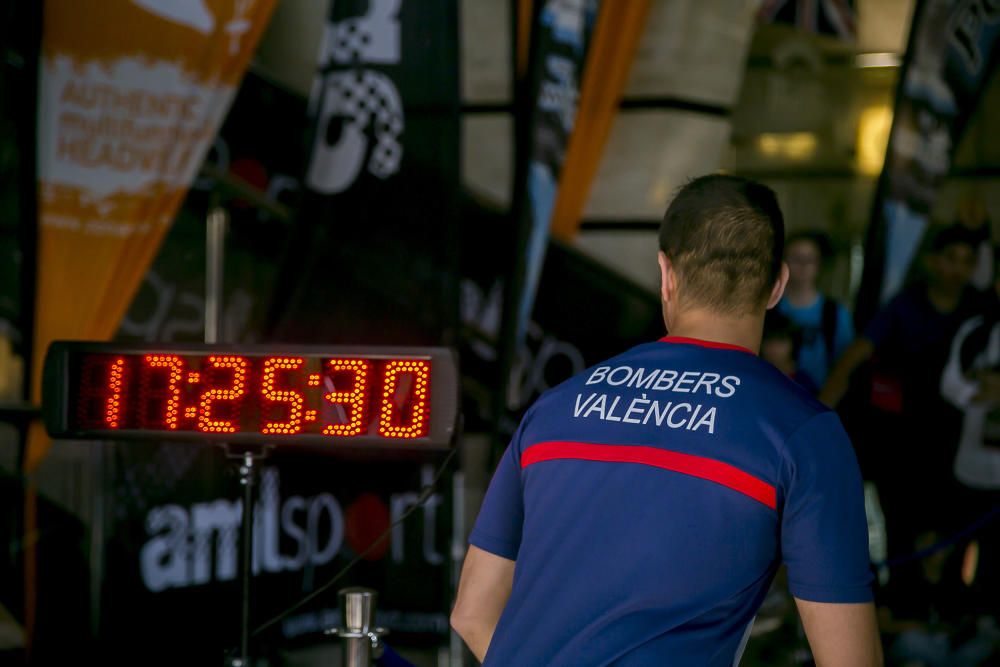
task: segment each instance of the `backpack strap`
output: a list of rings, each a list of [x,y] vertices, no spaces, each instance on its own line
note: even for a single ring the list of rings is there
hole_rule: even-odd
[[[835,352],[838,318],[838,305],[836,301],[824,296],[821,319],[821,331],[825,344],[828,368],[832,367],[836,361]]]

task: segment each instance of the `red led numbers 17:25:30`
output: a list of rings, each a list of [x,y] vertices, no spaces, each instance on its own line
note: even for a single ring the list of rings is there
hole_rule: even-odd
[[[279,356],[248,356],[229,354],[186,355],[166,353],[91,355],[84,359],[77,387],[79,422],[94,430],[147,430],[215,434],[257,433],[275,437],[308,434],[347,438],[364,435],[393,439],[416,439],[429,434],[431,361],[424,359]]]

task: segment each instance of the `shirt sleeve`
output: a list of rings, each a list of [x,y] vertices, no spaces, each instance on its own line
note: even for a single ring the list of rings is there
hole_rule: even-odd
[[[788,572],[789,589],[796,598],[816,602],[857,603],[873,600],[867,524],[862,481],[852,446],[836,414],[831,411],[817,415],[804,424],[787,442],[788,453],[781,523],[781,550]]]
[[[493,554],[515,561],[521,541],[524,512],[520,467],[515,445],[516,437],[515,442],[508,446],[493,476],[469,539],[469,543]]]

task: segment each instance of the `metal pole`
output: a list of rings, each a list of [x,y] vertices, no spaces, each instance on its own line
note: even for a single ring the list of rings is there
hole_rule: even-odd
[[[112,461],[107,452],[112,443],[102,442],[93,442],[92,447],[92,460],[93,487],[96,491],[93,495],[93,504],[91,508],[91,527],[89,551],[90,565],[90,628],[92,640],[96,643],[100,639],[102,596],[105,577],[105,552],[107,528],[110,521],[109,506],[107,502],[107,481],[112,478],[109,469]]]
[[[228,215],[226,210],[218,204],[213,204],[207,217],[206,244],[206,283],[205,306],[205,343],[219,342],[222,316],[224,259],[224,249]]]
[[[345,667],[371,667],[373,659],[378,659],[383,655],[385,647],[380,638],[387,632],[384,628],[374,627],[377,595],[376,590],[359,587],[350,587],[339,591],[341,611],[341,627],[326,629],[325,634],[337,636],[343,640],[341,664]]]
[[[343,663],[344,667],[369,667],[371,663],[371,651],[372,645],[369,633],[373,627],[376,599],[376,594],[374,590],[359,588],[351,588],[341,591],[342,618],[344,626],[352,636],[344,636],[344,642],[342,646]]]
[[[239,483],[243,488],[241,523],[240,552],[241,610],[239,655],[233,655],[236,651],[230,651],[225,658],[225,667],[251,667],[249,644],[251,637],[250,612],[250,589],[253,572],[254,522],[255,509],[254,498],[254,487],[256,483],[256,467],[268,454],[268,447],[248,449],[235,449],[227,443],[224,447],[227,459],[238,462]]]
[[[240,470],[240,482],[243,486],[242,537],[241,550],[242,609],[241,619],[240,664],[244,667],[249,667],[250,611],[250,589],[252,562],[253,530],[253,496],[254,474],[254,455],[248,451],[244,456]]]
[[[227,212],[218,202],[218,196],[213,194],[206,221],[206,239],[204,339],[206,343],[219,343],[223,293],[223,282],[225,239],[228,219]],[[243,487],[240,572],[241,580],[240,656],[228,660],[227,667],[249,667],[250,611],[250,582],[252,574],[254,454],[244,451],[239,469],[240,483]],[[235,454],[226,446],[227,457],[238,458]]]

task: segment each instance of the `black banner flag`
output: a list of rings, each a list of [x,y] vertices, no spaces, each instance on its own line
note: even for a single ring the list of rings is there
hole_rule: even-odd
[[[397,0],[338,0],[332,3],[309,105],[314,130],[304,179],[305,193],[295,240],[286,254],[272,308],[273,336],[282,340],[416,344],[451,342],[457,325],[457,198],[459,157],[457,2],[453,0],[414,3]]]
[[[950,171],[955,148],[1000,55],[1000,3],[983,1],[922,0],[915,8],[906,60],[901,71],[894,118],[885,163],[878,186],[865,248],[865,266],[857,301],[856,319],[860,325],[866,323],[881,304],[895,295],[903,284],[928,224],[930,212],[941,184]]]

